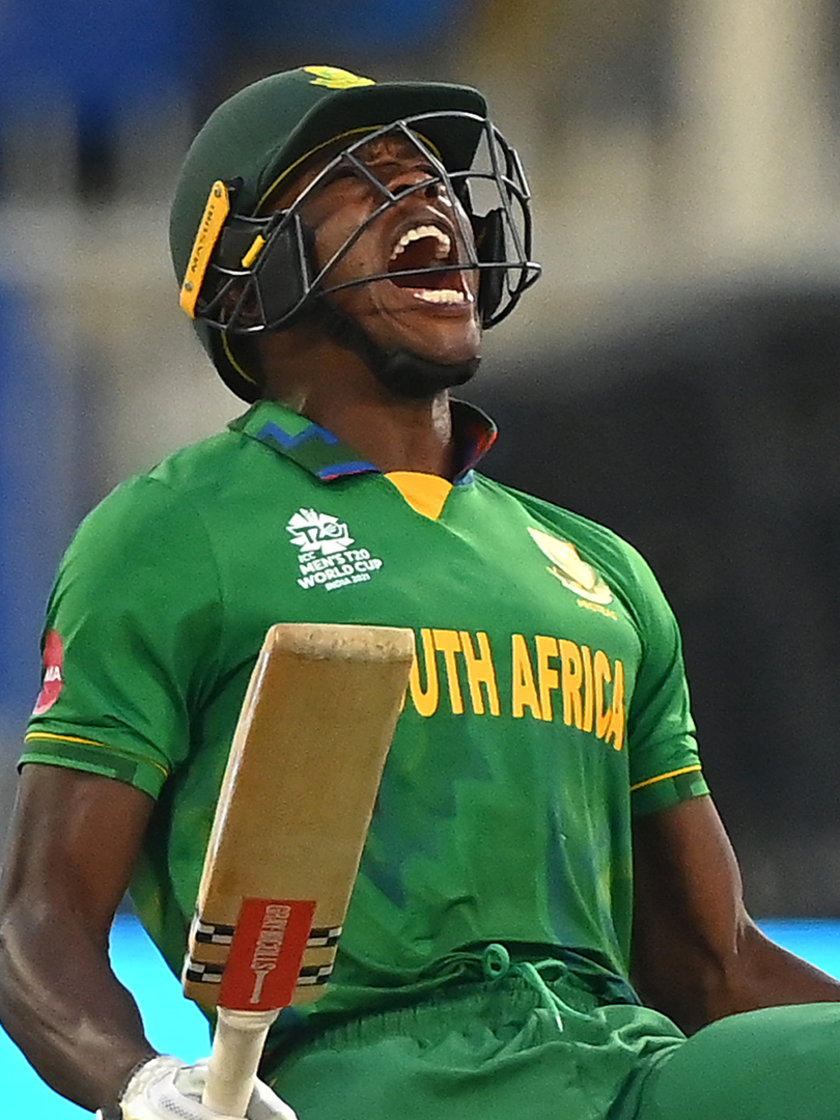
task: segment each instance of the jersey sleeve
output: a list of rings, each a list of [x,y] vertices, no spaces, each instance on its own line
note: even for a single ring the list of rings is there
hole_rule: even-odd
[[[642,643],[642,652],[628,715],[628,735],[631,795],[634,815],[643,815],[709,792],[703,775],[690,704],[679,627],[672,610],[648,565],[636,553],[635,568],[637,579],[635,604]]]
[[[61,765],[122,780],[156,797],[169,773],[189,753],[191,716],[216,674],[216,653],[221,626],[222,599],[212,549],[200,517],[190,503],[156,478],[144,475],[120,486],[84,520],[63,559],[48,606],[43,642],[45,680],[29,724],[22,761]]]

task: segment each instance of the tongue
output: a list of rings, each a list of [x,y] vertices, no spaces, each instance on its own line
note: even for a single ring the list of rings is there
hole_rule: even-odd
[[[389,266],[389,271],[397,273],[410,269],[423,269],[446,263],[435,255],[435,244],[429,239],[423,238],[410,244]],[[441,272],[424,273],[410,272],[405,275],[398,275],[393,278],[393,283],[404,288],[431,288],[452,287],[452,283],[444,283],[449,273]]]
[[[442,282],[444,278],[444,274],[440,274],[412,273],[413,274],[402,275],[394,277],[392,281],[396,286],[409,289],[434,289],[451,286]]]

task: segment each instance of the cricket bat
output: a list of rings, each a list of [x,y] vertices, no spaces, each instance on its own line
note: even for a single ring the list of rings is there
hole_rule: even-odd
[[[313,1002],[322,995],[328,982],[372,814],[384,764],[404,698],[414,649],[412,630],[365,625],[277,624],[268,631],[247,689],[230,752],[206,854],[182,977],[185,996],[218,1014],[203,1103],[214,1110],[232,1116],[244,1117],[268,1029],[283,1007]]]

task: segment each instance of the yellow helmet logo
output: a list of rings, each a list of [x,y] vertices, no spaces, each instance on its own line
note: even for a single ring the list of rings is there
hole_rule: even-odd
[[[332,89],[343,89],[374,84],[376,83],[371,79],[358,76],[344,69],[324,66],[305,66],[305,71],[316,76],[311,84],[320,85]]]

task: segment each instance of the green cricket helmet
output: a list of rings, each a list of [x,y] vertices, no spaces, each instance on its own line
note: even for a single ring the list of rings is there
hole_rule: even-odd
[[[527,182],[517,155],[488,118],[484,97],[473,88],[439,83],[378,83],[333,67],[309,66],[265,77],[235,94],[212,113],[187,152],[173,201],[170,225],[170,246],[184,310],[193,318],[196,331],[226,384],[246,402],[260,398],[260,385],[236,354],[235,337],[288,326],[306,309],[343,285],[331,284],[331,271],[371,222],[411,191],[428,188],[428,181],[392,192],[368,172],[355,152],[373,138],[399,131],[422,152],[437,181],[460,203],[469,226],[462,237],[469,259],[457,268],[479,270],[478,308],[483,326],[488,329],[507,315],[541,271],[530,259],[531,223]],[[312,236],[299,215],[302,202],[343,164],[371,180],[382,195],[382,203],[326,264],[318,267],[312,249]],[[349,283],[366,284],[422,275],[427,286],[442,285],[452,266],[435,246],[424,260],[421,248],[413,253],[410,267],[397,267]],[[341,148],[287,210],[268,209],[278,189],[311,156],[336,143]]]

